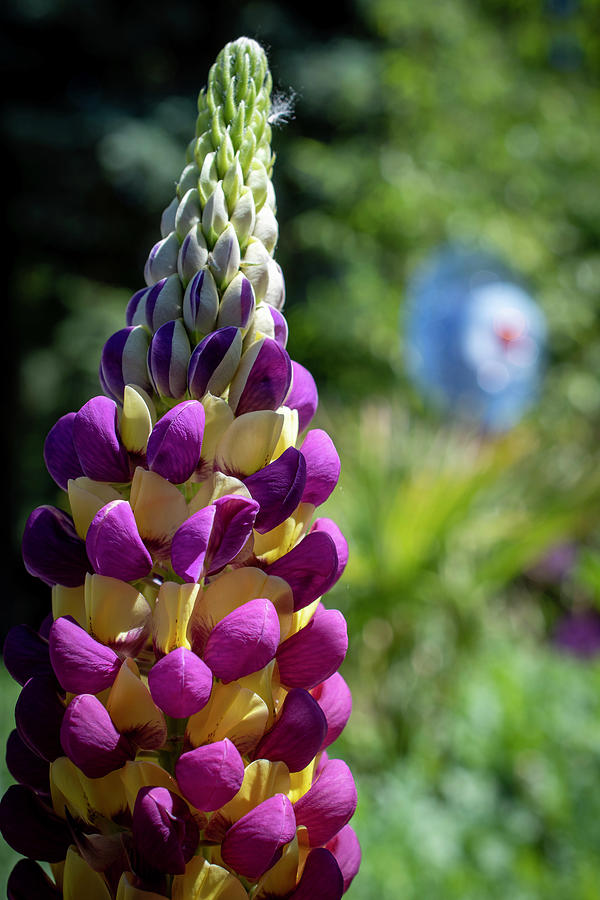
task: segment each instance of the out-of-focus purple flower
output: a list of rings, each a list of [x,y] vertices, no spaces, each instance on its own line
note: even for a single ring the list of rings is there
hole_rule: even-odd
[[[587,659],[597,656],[600,652],[600,612],[590,609],[581,611],[573,612],[561,618],[556,627],[554,641],[557,647],[566,652],[583,659]]]

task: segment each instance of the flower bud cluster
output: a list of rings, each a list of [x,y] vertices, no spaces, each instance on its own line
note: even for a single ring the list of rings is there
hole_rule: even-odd
[[[38,632],[23,625],[11,630],[4,646],[5,665],[22,687],[7,750],[7,764],[16,782],[0,801],[0,828],[7,842],[24,856],[9,877],[8,897],[70,898],[93,897],[102,900],[265,900],[271,898],[339,900],[358,870],[361,849],[349,823],[356,806],[356,786],[346,763],[327,754],[351,715],[351,694],[339,670],[349,644],[344,616],[321,601],[347,565],[347,543],[332,519],[314,516],[337,484],[341,461],[327,432],[310,426],[319,399],[311,374],[287,355],[287,323],[258,276],[260,252],[270,257],[275,243],[268,120],[270,79],[262,49],[244,38],[222,51],[199,103],[198,131],[173,204],[163,215],[163,239],[151,252],[146,268],[148,287],[134,295],[127,311],[128,326],[106,342],[99,376],[105,392],[59,419],[46,438],[44,456],[49,473],[64,494],[63,508],[42,505],[29,515],[22,542],[26,569],[52,588],[52,613]],[[50,863],[52,881],[34,860]],[[252,210],[244,232],[242,209]]]

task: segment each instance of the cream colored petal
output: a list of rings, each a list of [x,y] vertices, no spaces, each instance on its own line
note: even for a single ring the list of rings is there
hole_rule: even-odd
[[[109,693],[106,707],[117,730],[122,733],[133,733],[133,737],[140,747],[155,749],[163,745],[167,736],[167,729],[164,715],[154,702],[148,689],[140,678],[136,663],[131,659],[127,659],[122,665]]]
[[[201,484],[199,489],[188,505],[189,515],[191,515],[223,496],[230,495],[244,496],[248,499],[252,499],[249,491],[243,482],[233,476],[228,476],[218,471],[213,473]]]
[[[201,460],[208,466],[212,467],[218,445],[226,431],[234,420],[234,415],[226,400],[208,393],[201,401],[205,411],[205,424],[201,452]]]
[[[256,556],[261,558],[265,564],[270,564],[291,550],[307,531],[315,511],[315,505],[308,503],[300,503],[292,515],[278,526],[270,531],[263,534],[255,532],[254,543],[254,552]]]
[[[265,466],[271,461],[283,428],[285,417],[279,413],[267,410],[246,413],[234,419],[221,438],[216,449],[215,459],[216,465],[220,470],[243,478],[254,473]]]
[[[99,641],[112,647],[118,651],[120,648],[142,643],[149,636],[151,627],[151,609],[145,597],[129,584],[111,577],[95,574],[86,576],[85,593],[86,626],[89,633]]]
[[[63,876],[63,900],[111,900],[111,894],[103,877],[92,869],[87,864],[71,846],[67,852]]]
[[[233,799],[219,811],[228,821],[235,822],[264,801],[278,793],[288,794],[290,790],[290,774],[286,765],[282,762],[273,762],[263,759],[258,759],[248,765],[245,770],[243,783],[240,789]]]
[[[156,786],[165,788],[181,796],[176,780],[159,765],[149,760],[137,760],[128,762],[118,772],[129,808],[132,814],[139,789],[143,787]]]
[[[66,757],[59,757],[50,765],[50,782],[53,805],[58,814],[64,815],[64,806],[67,805],[71,813],[76,817],[93,824],[103,817],[111,819],[127,808],[127,799],[118,770],[100,778],[88,778]]]
[[[316,756],[303,770],[290,774],[290,787],[288,793],[288,797],[293,804],[310,789],[314,777],[314,773],[320,756]]]
[[[85,591],[83,585],[71,588],[59,585],[55,585],[52,589],[52,610],[53,618],[56,619],[62,616],[72,616],[82,628],[87,628],[87,622],[85,610]]]
[[[148,394],[141,387],[133,385],[126,385],[124,389],[124,395],[119,428],[121,440],[127,450],[133,453],[145,453],[149,436],[156,421],[156,411],[153,402]]]
[[[272,460],[277,459],[284,451],[290,447],[295,447],[298,437],[298,414],[297,410],[282,406],[276,412],[284,417],[284,421],[281,433],[272,455]]]
[[[169,559],[171,539],[179,526],[186,520],[188,513],[186,500],[178,488],[154,472],[138,467],[135,471],[131,487],[130,501],[140,536],[146,544],[154,559],[162,560]]]
[[[89,527],[97,512],[107,503],[113,500],[122,499],[122,495],[109,484],[96,482],[84,476],[68,480],[68,488],[69,502],[76,530],[81,539],[85,539]]]
[[[166,900],[165,895],[160,895],[154,892],[141,890],[133,886],[132,882],[133,876],[129,873],[123,873],[119,882],[117,891],[116,900]],[[84,894],[76,900],[83,900]]]
[[[160,587],[153,614],[153,640],[157,649],[166,654],[179,647],[192,649],[187,636],[188,625],[198,597],[201,592],[200,584],[186,584],[182,585],[171,582],[164,582]]]
[[[298,838],[296,834],[293,840],[284,848],[283,853],[279,861],[267,871],[257,884],[252,896],[252,900],[267,900],[274,897],[285,897],[293,891],[297,884],[298,878],[299,854]]]

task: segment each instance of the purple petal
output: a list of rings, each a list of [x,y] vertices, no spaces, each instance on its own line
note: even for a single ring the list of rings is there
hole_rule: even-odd
[[[37,793],[50,795],[49,763],[32,750],[23,740],[16,729],[10,733],[7,741],[6,756],[6,767],[16,781],[31,788]]]
[[[313,377],[309,371],[296,361],[292,361],[292,368],[293,374],[291,387],[285,401],[285,405],[292,409],[296,409],[298,413],[299,425],[299,434],[308,426],[314,417],[318,404],[318,394],[316,384]]]
[[[242,496],[234,495],[226,495],[213,502],[216,511],[209,543],[206,566],[208,574],[212,574],[218,571],[234,559],[244,546],[252,532],[259,509],[257,502]]]
[[[187,371],[190,358],[191,349],[186,330],[181,319],[176,319],[166,323],[159,328],[152,338],[148,352],[148,368],[155,390],[160,396],[169,398],[180,399],[185,395],[187,388]]]
[[[200,580],[204,573],[206,555],[217,510],[214,504],[201,509],[190,517],[178,528],[173,537],[171,547],[171,561],[174,572],[187,582],[195,582]]]
[[[361,850],[359,841],[352,827],[347,824],[327,843],[326,847],[335,857],[342,874],[344,886],[343,888],[345,894],[359,869],[361,861]]]
[[[194,349],[189,362],[188,375],[188,383],[190,394],[199,401],[208,391],[217,396],[221,395],[229,384],[239,364],[242,347],[241,331],[237,328],[230,326],[218,330],[206,336]]]
[[[111,686],[120,669],[121,661],[113,650],[95,640],[82,628],[72,620],[61,616],[54,623],[50,632],[49,643],[50,657],[54,671],[62,688],[70,693],[97,693]]]
[[[21,859],[15,865],[8,879],[7,886],[7,900],[30,900],[34,898],[38,900],[62,900],[63,894],[47,876],[40,866],[32,859]]]
[[[149,468],[174,484],[181,484],[191,476],[199,464],[205,420],[204,407],[196,400],[189,400],[178,404],[166,413],[155,425],[148,439],[147,456]]]
[[[151,391],[152,387],[147,370],[146,359],[150,338],[148,331],[142,324],[127,327],[116,332],[107,340],[102,351],[100,367],[100,379],[105,389],[121,403],[123,399],[124,388],[126,384],[135,384],[147,391]]]
[[[326,432],[320,429],[315,429],[308,432],[301,446],[301,451],[306,461],[307,471],[305,489],[301,501],[318,506],[326,501],[337,484],[340,473],[340,460],[332,440]]]
[[[334,609],[329,610],[320,605],[306,626],[291,636],[281,644],[277,653],[277,659],[281,683],[288,687],[303,687],[307,689],[313,688],[331,676],[339,667],[345,657],[348,646],[348,640],[346,623],[341,611]]]
[[[28,625],[18,625],[12,627],[7,634],[3,649],[3,657],[4,665],[14,680],[23,685],[33,676],[41,676],[47,678],[53,678],[54,673],[50,662],[48,641],[41,636]]]
[[[73,434],[73,426],[76,413],[70,412],[60,418],[50,430],[44,444],[44,460],[49,473],[59,487],[66,491],[69,479],[74,479],[84,474],[80,461],[75,448]]]
[[[85,475],[93,480],[103,482],[129,482],[131,475],[129,456],[118,435],[118,416],[116,403],[108,397],[98,396],[85,403],[75,417],[73,425],[73,440]]]
[[[198,809],[204,811],[215,811],[233,798],[241,787],[244,775],[244,763],[236,747],[228,738],[224,740],[202,746],[182,754],[176,763],[175,774],[180,788],[186,799]]]
[[[135,758],[135,750],[132,744],[117,731],[107,710],[95,696],[90,694],[80,694],[71,701],[64,715],[60,735],[64,751],[71,761],[89,778],[99,778],[123,766],[127,761]]]
[[[338,564],[334,579],[334,583],[340,578],[346,566],[348,559],[348,545],[346,540],[336,523],[331,518],[322,517],[315,520],[311,529],[310,533],[322,532],[328,534],[334,542],[338,558]]]
[[[51,506],[40,506],[31,513],[26,523],[22,543],[22,551],[24,563],[28,572],[51,586],[58,584],[68,587],[77,587],[85,581],[86,572],[90,571],[90,565],[86,552],[85,544],[77,534],[71,517],[61,510]]]
[[[342,676],[338,672],[334,672],[331,676],[311,690],[311,694],[319,704],[325,715],[327,722],[327,733],[320,749],[324,749],[334,742],[343,730],[350,716],[352,709],[352,696],[349,688]]]
[[[234,610],[217,623],[209,635],[203,654],[204,659],[216,677],[227,683],[259,670],[268,664],[275,657],[280,635],[279,619],[273,603],[267,599],[257,598],[246,603]]]
[[[192,857],[197,849],[199,837],[199,829],[185,801],[176,794],[163,787],[143,787],[138,791],[133,812],[133,838],[136,849],[147,863],[156,870],[170,874],[183,874],[187,863]]]
[[[245,366],[245,353],[242,357],[238,373],[232,382],[230,402],[237,416],[256,410],[276,410],[281,406],[288,392],[291,381],[292,372],[291,361],[286,351],[274,339],[264,338],[250,347],[246,353],[250,355]],[[249,371],[246,367],[250,364]]]
[[[340,900],[344,892],[344,883],[342,874],[336,858],[328,849],[316,848],[311,851],[307,857],[301,879],[296,888],[289,896],[289,900],[313,900],[317,897],[321,900]]]
[[[296,823],[292,806],[288,798],[281,794],[277,794],[263,802],[233,824],[224,837],[221,847],[221,854],[224,862],[239,874],[251,880],[257,880],[273,864],[284,845],[293,839],[296,831]]]
[[[281,347],[285,349],[288,338],[288,327],[286,319],[280,311],[274,307],[269,305],[267,308],[272,318],[274,325],[274,338]],[[298,364],[292,362],[292,368]]]
[[[291,551],[263,569],[266,573],[280,577],[287,581],[293,591],[295,611],[304,608],[326,592],[335,583],[338,566],[338,560],[334,541],[328,534],[321,532],[307,534]]]
[[[297,824],[306,826],[311,848],[325,845],[349,820],[355,811],[357,799],[356,789],[352,775],[346,763],[338,759],[332,759],[327,762],[320,775],[313,783],[309,791],[297,800],[294,806]]]
[[[88,555],[96,573],[126,581],[134,581],[147,575],[152,569],[152,559],[139,535],[134,515],[129,503],[124,500],[114,500],[102,507],[95,516],[89,527],[86,538],[86,544]]]
[[[161,658],[150,670],[148,677],[148,685],[154,702],[169,716],[176,718],[185,718],[197,712],[205,706],[211,695],[213,681],[210,669],[199,657],[184,647],[179,647]]]
[[[65,710],[57,691],[55,680],[41,677],[33,677],[24,686],[18,698],[15,708],[15,721],[20,738],[37,754],[50,763],[63,754],[60,739],[60,729]]]
[[[305,768],[316,755],[321,747],[327,731],[327,724],[325,716],[316,700],[304,689],[294,689],[287,694],[280,714],[271,729],[264,735],[253,754],[254,758],[262,758],[274,761],[283,761],[291,772],[297,772]]]
[[[72,838],[67,823],[51,810],[33,791],[22,785],[11,785],[0,802],[0,830],[7,843],[20,854],[53,863],[61,862],[65,857]]]
[[[303,455],[293,447],[290,447],[273,462],[246,478],[244,482],[254,500],[258,502],[260,509],[253,527],[260,533],[265,533],[276,527],[291,515],[298,505],[305,489],[306,475],[306,465]]]

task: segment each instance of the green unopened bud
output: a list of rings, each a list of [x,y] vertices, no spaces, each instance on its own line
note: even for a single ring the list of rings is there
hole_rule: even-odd
[[[218,149],[216,159],[218,172],[220,177],[223,177],[228,169],[234,161],[235,154],[235,150],[228,131],[225,131],[223,139]]]
[[[229,223],[223,232],[219,236],[209,257],[209,265],[217,283],[221,289],[225,288],[237,273],[240,267],[240,260],[241,256],[239,243],[234,227]]]
[[[190,230],[193,227],[199,223],[201,216],[199,193],[197,188],[190,188],[183,197],[177,209],[175,217],[175,230],[180,240],[183,240]]]
[[[200,196],[202,204],[206,203],[208,199],[212,194],[219,179],[215,152],[211,152],[205,157],[199,177],[198,186]]]
[[[214,246],[217,239],[229,223],[229,218],[226,199],[223,189],[222,182],[219,181],[207,201],[202,214],[202,228],[209,246]]]
[[[184,169],[181,175],[177,188],[177,195],[181,200],[187,191],[193,188],[197,188],[200,171],[195,163],[189,163]]]
[[[243,187],[239,198],[230,217],[230,221],[236,232],[241,247],[244,248],[255,227],[256,215],[254,197],[251,189],[247,186]]]
[[[243,138],[246,121],[246,106],[244,101],[242,99],[229,127],[229,134],[236,152],[239,150]]]
[[[244,178],[237,154],[232,163],[225,173],[223,180],[223,188],[225,195],[229,212],[232,213],[238,200],[244,183]]]
[[[255,153],[256,147],[256,139],[251,129],[246,129],[240,146],[239,153],[240,164],[245,175],[247,175]]]

